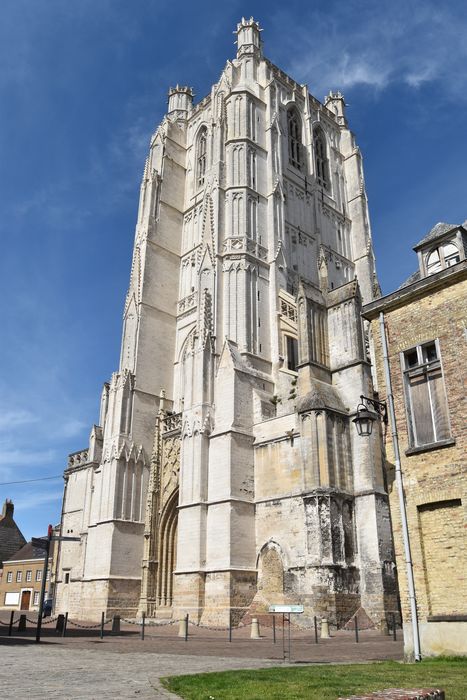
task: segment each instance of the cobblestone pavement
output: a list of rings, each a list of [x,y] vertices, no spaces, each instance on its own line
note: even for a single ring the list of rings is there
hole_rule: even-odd
[[[281,629],[277,631],[277,643],[273,644],[272,629],[262,628],[263,639],[251,641],[249,627],[233,631],[233,642],[229,642],[226,633],[191,627],[188,641],[178,638],[176,627],[148,628],[146,638],[142,641],[135,626],[124,626],[120,636],[107,635],[100,641],[97,631],[70,629],[65,638],[57,637],[53,629],[45,628],[41,645],[35,644],[32,627],[20,635],[16,629],[9,638],[6,629],[3,625],[0,629],[0,685],[3,697],[12,700],[30,700],[50,698],[98,700],[112,698],[136,698],[141,700],[177,697],[162,688],[159,679],[164,676],[233,669],[270,667],[284,664]],[[330,639],[315,644],[313,635],[292,628],[291,663],[343,663],[402,658],[402,640],[395,641],[374,631],[361,632],[358,645],[350,632],[338,632]]]
[[[257,668],[277,665],[277,661],[260,659],[228,658],[208,656],[184,655],[182,659],[176,654],[132,653],[121,654],[99,649],[61,647],[31,644],[27,646],[0,645],[0,685],[3,697],[12,700],[31,700],[48,698],[96,700],[115,698],[134,698],[138,700],[152,700],[178,697],[163,689],[159,682],[161,676],[246,668]]]

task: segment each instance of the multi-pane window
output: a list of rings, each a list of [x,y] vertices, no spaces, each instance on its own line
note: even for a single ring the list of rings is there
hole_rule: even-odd
[[[453,242],[448,242],[430,251],[431,252],[427,255],[426,262],[427,274],[430,275],[438,272],[443,269],[450,267],[460,262],[460,255],[458,247]]]
[[[46,576],[46,580],[49,581],[50,577],[50,571],[51,570],[47,569]]]
[[[318,127],[314,130],[313,135],[315,158],[316,177],[318,182],[323,188],[328,189],[329,187],[329,181],[328,166],[326,144],[325,137],[322,129]]]
[[[32,572],[31,570],[27,570],[26,573],[26,582],[31,582],[32,578]]]
[[[17,571],[16,574],[16,582],[21,582],[22,580],[22,571]]]
[[[432,444],[450,438],[450,431],[446,397],[440,357],[438,340],[417,346],[405,352],[402,357],[409,435],[410,446],[415,447]]]
[[[42,579],[42,572],[39,568],[37,571],[36,569],[36,574],[35,578],[36,582],[40,582]]]
[[[34,594],[33,604],[36,606],[39,604],[39,598],[40,594],[39,591],[35,591]]]
[[[13,579],[13,574],[10,570],[7,574],[7,583],[11,583]]]
[[[298,169],[300,169],[302,165],[301,150],[301,136],[300,119],[296,110],[292,108],[288,112],[288,131],[289,153],[289,160],[292,165]]]
[[[200,131],[198,136],[197,143],[197,184],[199,188],[204,184],[205,178],[206,167],[207,149],[207,128],[203,127]]]

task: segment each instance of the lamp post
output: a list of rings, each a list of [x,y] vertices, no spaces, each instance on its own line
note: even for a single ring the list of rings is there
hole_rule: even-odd
[[[415,661],[421,661],[420,641],[414,579],[405,498],[396,420],[388,353],[387,339],[384,319],[384,315],[381,311],[379,318],[385,378],[387,394],[387,403],[378,401],[364,396],[360,396],[360,403],[357,407],[357,415],[353,421],[360,436],[371,436],[373,423],[380,418],[386,426],[388,422],[388,411],[391,421],[391,431],[394,455],[395,474],[399,499],[403,540],[405,555],[409,598],[410,602],[412,629]]]

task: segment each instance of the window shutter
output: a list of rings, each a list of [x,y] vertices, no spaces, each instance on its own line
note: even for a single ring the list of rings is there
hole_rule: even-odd
[[[430,403],[430,398],[428,390],[428,385],[425,374],[416,374],[418,375],[409,377],[409,382],[411,397],[411,401],[413,420],[413,426],[415,437],[416,445],[428,444],[435,441]]]
[[[437,441],[447,439],[450,437],[449,423],[444,386],[443,376],[440,367],[430,373],[428,380],[430,389],[435,431],[436,435],[435,438]]]

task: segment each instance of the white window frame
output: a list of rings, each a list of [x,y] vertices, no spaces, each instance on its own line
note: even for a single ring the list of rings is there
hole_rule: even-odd
[[[31,582],[32,580],[32,570],[27,570],[26,573],[26,582]]]
[[[424,342],[401,352],[400,357],[401,368],[403,377],[403,388],[405,401],[406,419],[408,431],[409,448],[421,448],[438,443],[443,443],[452,437],[449,408],[447,400],[444,369],[443,368],[440,350],[439,339],[437,338],[432,340]],[[409,383],[410,373],[424,368],[426,372],[430,369],[440,369],[443,381],[444,397],[446,416],[449,432],[449,436],[442,437],[438,437],[436,422],[434,414],[434,405],[430,383],[427,380],[427,387],[430,404],[430,409],[434,439],[431,443],[423,443],[418,441],[416,424],[414,418],[415,413]],[[423,349],[435,343],[437,357],[435,361],[425,361],[423,357]],[[418,361],[417,365],[412,368],[406,368],[406,356],[410,353],[416,351]]]
[[[22,572],[21,570],[17,570],[16,573],[16,582],[18,583],[22,582]]]
[[[12,583],[13,581],[13,573],[12,571],[8,571],[7,573],[6,582],[8,583]]]
[[[431,275],[453,266],[461,262],[461,253],[457,239],[449,239],[439,243],[434,247],[427,251],[425,255],[425,267],[427,275],[431,276]],[[431,256],[434,252],[438,253],[440,269],[432,272],[429,271],[428,267],[428,262]],[[446,256],[445,253],[445,249],[449,244],[456,248],[457,252],[458,260],[450,264],[450,262],[453,258],[453,254]]]

